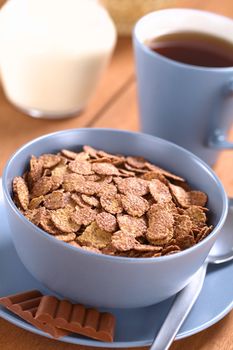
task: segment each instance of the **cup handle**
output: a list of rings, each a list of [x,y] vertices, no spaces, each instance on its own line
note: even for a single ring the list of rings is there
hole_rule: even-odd
[[[223,104],[225,103],[227,99],[232,98],[233,98],[233,77],[229,82],[224,88],[222,94],[222,96],[220,96],[220,102],[218,102],[218,108],[216,108],[214,115],[212,119],[211,127],[209,135],[208,144],[209,147],[220,150],[225,149],[233,149],[233,142],[231,142],[227,141],[227,129],[220,126],[219,119],[219,117],[223,108]]]

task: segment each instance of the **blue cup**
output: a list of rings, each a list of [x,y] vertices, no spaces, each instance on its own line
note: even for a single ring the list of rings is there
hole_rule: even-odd
[[[198,10],[186,9],[168,9],[154,12],[143,17],[137,22],[134,32],[134,46],[136,62],[141,127],[142,131],[168,140],[176,143],[196,154],[211,166],[215,163],[219,150],[233,148],[233,143],[226,141],[226,134],[231,122],[230,113],[224,113],[225,107],[230,105],[225,103],[233,93],[233,67],[223,68],[212,68],[195,66],[181,63],[167,58],[153,51],[147,46],[146,42],[164,34],[183,31],[197,31],[220,37],[233,43],[233,21],[225,17]]]

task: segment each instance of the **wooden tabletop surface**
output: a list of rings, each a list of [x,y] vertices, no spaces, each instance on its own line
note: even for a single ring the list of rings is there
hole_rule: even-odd
[[[72,119],[54,120],[39,120],[28,117],[15,109],[9,103],[0,89],[0,169],[1,172],[6,161],[13,152],[24,143],[43,134],[69,128],[88,127],[108,127],[132,130],[138,130],[138,109],[137,104],[133,54],[130,39],[122,38],[118,40],[118,44],[111,62],[99,86],[98,90],[86,109],[82,114]],[[222,320],[208,329],[188,338],[173,343],[171,350],[233,350],[233,311]],[[0,349],[5,350],[72,350],[79,349],[84,347],[63,343],[45,338],[20,329],[0,318]],[[183,1],[176,1],[179,7],[190,7],[203,9],[219,13],[233,18],[233,0],[195,0]],[[222,152],[215,169],[223,183],[229,195],[233,195],[233,151]],[[233,128],[229,135],[233,140]],[[0,0],[0,6],[4,1]]]

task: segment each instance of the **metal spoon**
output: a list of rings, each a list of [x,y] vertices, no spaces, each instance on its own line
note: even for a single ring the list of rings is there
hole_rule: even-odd
[[[177,295],[165,320],[163,323],[150,348],[152,350],[168,350],[176,335],[191,310],[201,291],[204,283],[208,264],[219,264],[233,260],[233,208],[229,209],[227,218],[223,228],[223,231],[218,239],[215,243],[203,265],[196,273],[189,284],[180,292]]]

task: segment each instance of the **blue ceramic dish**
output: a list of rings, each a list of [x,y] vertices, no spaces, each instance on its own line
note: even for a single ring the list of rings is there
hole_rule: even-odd
[[[228,207],[228,200],[222,184],[215,174],[203,161],[184,149],[164,140],[144,134],[110,129],[75,129],[55,133],[43,136],[28,143],[16,151],[6,165],[3,176],[3,191],[6,210],[14,244],[21,261],[35,278],[47,287],[57,293],[72,300],[95,306],[126,308],[132,308],[150,305],[161,301],[173,295],[183,288],[190,280],[194,273],[200,268],[219,234],[226,218]],[[133,258],[115,257],[88,252],[59,241],[28,221],[18,210],[12,200],[11,195],[12,179],[16,176],[24,173],[31,155],[38,156],[43,153],[56,152],[63,148],[79,150],[83,144],[88,144],[94,147],[113,153],[121,153],[127,155],[139,155],[187,179],[193,188],[205,191],[209,198],[208,204],[211,214],[211,222],[215,227],[212,233],[200,243],[182,252],[169,256],[153,258]]]

